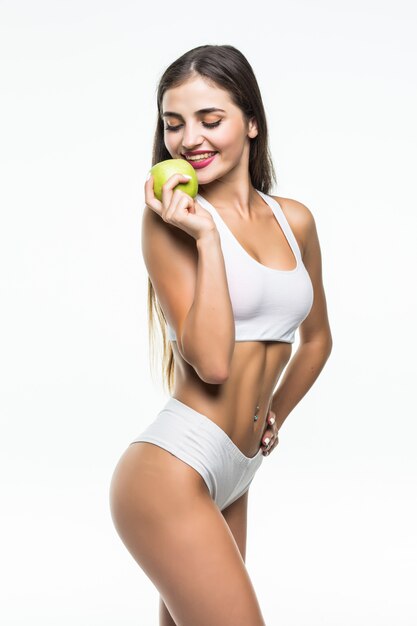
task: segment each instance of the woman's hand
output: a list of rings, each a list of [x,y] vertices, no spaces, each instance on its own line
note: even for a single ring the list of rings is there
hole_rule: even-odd
[[[159,215],[164,221],[181,229],[197,240],[217,229],[213,219],[212,215],[190,196],[179,189],[174,189],[178,184],[186,182],[190,178],[180,174],[173,174],[162,186],[162,201],[160,201],[154,196],[153,181],[153,176],[150,174],[145,183],[145,199],[146,205]]]
[[[271,427],[267,427],[262,436],[261,444],[263,456],[267,456],[275,448],[279,441],[278,436],[278,429],[275,423],[276,421],[276,416],[274,412],[270,409],[267,419],[267,424]]]

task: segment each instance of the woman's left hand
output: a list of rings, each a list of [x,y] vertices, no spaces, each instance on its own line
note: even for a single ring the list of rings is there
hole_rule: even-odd
[[[268,414],[267,421],[268,425],[262,436],[261,443],[262,452],[263,456],[267,456],[275,448],[279,441],[278,436],[278,429],[276,425],[276,415],[271,409]]]

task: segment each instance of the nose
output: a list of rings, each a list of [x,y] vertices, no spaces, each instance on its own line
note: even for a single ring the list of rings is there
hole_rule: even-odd
[[[202,142],[204,140],[201,134],[201,128],[198,128],[195,124],[189,123],[190,124],[185,124],[182,139],[183,151],[190,151],[198,147]]]

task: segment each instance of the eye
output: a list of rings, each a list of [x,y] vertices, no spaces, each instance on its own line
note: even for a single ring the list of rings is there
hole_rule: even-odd
[[[217,121],[212,123],[202,122],[203,126],[207,128],[212,128],[220,126],[221,120]],[[177,131],[182,127],[182,124],[175,126],[171,126],[167,124],[164,129],[164,130],[176,132]]]

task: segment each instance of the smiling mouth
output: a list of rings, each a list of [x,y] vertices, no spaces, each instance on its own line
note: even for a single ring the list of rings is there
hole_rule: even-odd
[[[215,151],[211,151],[213,152],[208,152],[196,155],[183,155],[183,158],[187,160],[188,161],[198,161],[205,160],[218,153]]]

